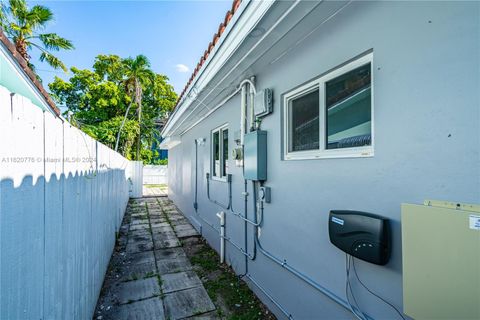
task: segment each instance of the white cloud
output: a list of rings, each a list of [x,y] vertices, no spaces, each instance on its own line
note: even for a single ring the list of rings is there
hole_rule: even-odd
[[[190,71],[190,70],[187,65],[181,64],[177,64],[175,67],[177,72],[184,73],[186,73]]]

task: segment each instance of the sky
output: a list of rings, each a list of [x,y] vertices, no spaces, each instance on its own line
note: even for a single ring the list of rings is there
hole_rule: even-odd
[[[92,68],[94,58],[99,54],[114,54],[125,57],[143,54],[148,57],[155,72],[168,76],[177,93],[181,92],[187,81],[207,47],[232,4],[232,0],[224,1],[65,1],[28,1],[29,6],[40,4],[48,7],[54,12],[54,19],[43,32],[53,32],[72,41],[75,47],[73,51],[61,51],[56,54],[69,68],[73,66],[81,69]],[[32,60],[46,87],[57,76],[67,80],[70,76],[61,70],[54,70],[46,64],[38,61],[38,52],[31,52]]]

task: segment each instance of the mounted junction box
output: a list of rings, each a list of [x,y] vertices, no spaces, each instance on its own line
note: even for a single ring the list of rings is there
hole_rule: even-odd
[[[272,188],[263,186],[259,188],[259,200],[263,201],[266,203],[270,203],[271,201],[271,189]]]
[[[254,113],[256,117],[263,117],[273,112],[273,92],[272,90],[267,88],[258,92],[255,96],[255,100]]]
[[[267,178],[267,131],[257,130],[246,134],[244,141],[244,173],[245,179],[249,180],[258,181],[265,181]]]

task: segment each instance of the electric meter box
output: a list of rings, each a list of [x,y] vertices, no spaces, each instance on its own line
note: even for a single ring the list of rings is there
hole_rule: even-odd
[[[267,131],[257,130],[246,134],[244,140],[244,175],[245,179],[249,180],[258,181],[263,181],[267,180]]]

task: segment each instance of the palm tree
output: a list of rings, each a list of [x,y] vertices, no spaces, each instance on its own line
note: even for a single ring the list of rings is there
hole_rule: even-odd
[[[146,86],[151,85],[154,81],[155,74],[153,72],[150,68],[150,63],[147,57],[143,55],[139,55],[134,58],[130,58],[124,59],[125,70],[126,78],[124,82],[125,83],[126,91],[132,95],[132,99],[127,109],[125,116],[119,129],[116,145],[116,150],[118,146],[119,137],[132,103],[136,105],[137,109],[139,130],[136,148],[136,159],[137,161],[141,159],[140,151],[141,149],[141,132],[142,110],[142,102],[143,90]]]
[[[36,5],[29,9],[25,0],[9,0],[8,6],[0,2],[0,27],[4,29],[7,35],[14,43],[19,54],[26,60],[29,65],[33,70],[33,66],[30,62],[29,50],[35,48],[41,51],[40,61],[45,61],[55,69],[63,69],[66,73],[67,69],[63,62],[51,53],[51,51],[58,51],[61,49],[69,50],[74,48],[72,42],[54,33],[40,33],[39,30],[44,29],[47,23],[53,19],[53,15],[50,9],[40,5]]]

